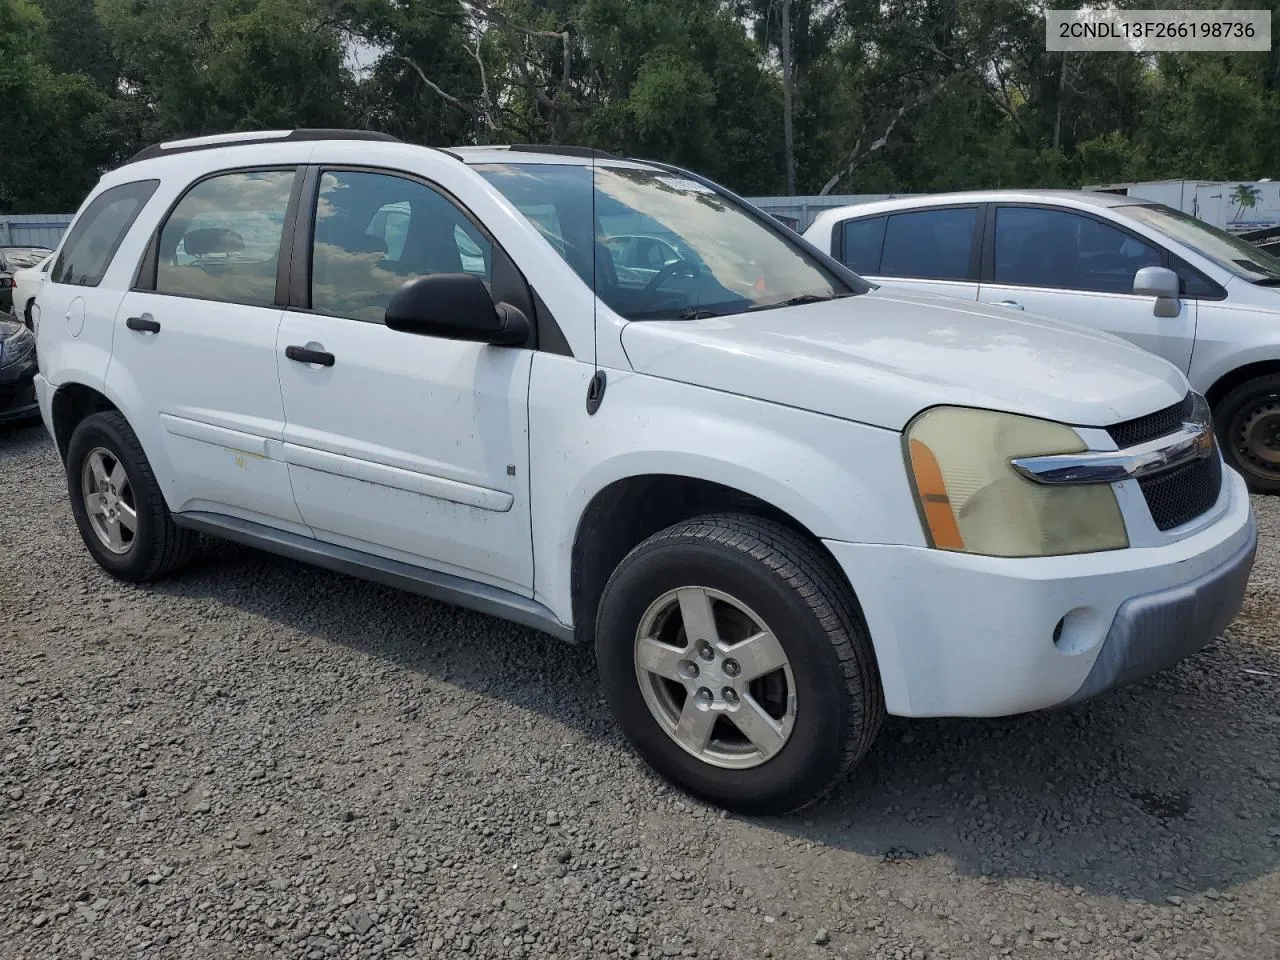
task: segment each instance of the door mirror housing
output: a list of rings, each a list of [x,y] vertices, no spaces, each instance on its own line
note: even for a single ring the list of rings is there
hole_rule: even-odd
[[[518,309],[508,304],[496,304],[480,277],[464,273],[427,274],[408,281],[393,294],[386,308],[384,321],[387,328],[408,333],[497,345],[521,345],[527,342],[531,328],[528,318]]]
[[[1160,317],[1176,317],[1180,311],[1180,284],[1177,273],[1165,267],[1150,266],[1139,269],[1135,275],[1133,285],[1133,294],[1143,296],[1152,296],[1156,298],[1154,313]]]

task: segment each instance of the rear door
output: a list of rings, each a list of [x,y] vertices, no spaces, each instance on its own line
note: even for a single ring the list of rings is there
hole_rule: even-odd
[[[209,511],[306,533],[292,495],[286,464],[277,458],[285,423],[274,349],[286,291],[281,262],[282,239],[296,199],[297,166],[288,166],[221,171],[191,184],[161,222],[143,258],[136,284],[119,306],[109,380],[119,394],[137,399],[133,406],[156,421],[144,426],[163,448],[147,452],[154,459],[162,453],[177,487],[169,496],[174,511]]]
[[[973,300],[977,298],[983,220],[981,203],[932,207],[850,219],[836,225],[833,234],[834,255],[859,274],[887,288]]]
[[[1132,291],[1135,273],[1144,266],[1176,266],[1162,247],[1107,220],[1079,211],[1045,205],[1017,204],[993,204],[990,211],[980,301],[1002,304],[1115,334],[1174,363],[1185,373],[1189,368],[1196,328],[1196,300],[1182,297],[1177,317],[1156,317],[1154,297],[1135,295]]]

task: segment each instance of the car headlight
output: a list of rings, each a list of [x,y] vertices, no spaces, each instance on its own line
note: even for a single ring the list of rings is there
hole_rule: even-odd
[[[1024,416],[968,408],[940,407],[923,412],[906,430],[907,459],[918,504],[932,547],[991,556],[1018,557],[1062,555],[1123,548],[1129,546],[1123,518],[1112,487],[1107,484],[1077,485],[1040,485],[1017,474],[1009,462],[1018,457],[1084,452],[1087,448],[1074,429],[1066,425]]]
[[[34,350],[35,341],[30,331],[24,327],[5,340],[0,340],[0,369],[20,362]]]

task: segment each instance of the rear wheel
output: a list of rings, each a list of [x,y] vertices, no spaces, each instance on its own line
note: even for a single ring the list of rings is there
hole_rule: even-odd
[[[121,413],[110,411],[93,414],[80,422],[71,436],[66,461],[68,488],[74,517],[86,546],[100,566],[119,579],[140,582],[157,579],[173,571],[189,557],[198,537],[174,524],[149,463],[134,432]]]
[[[597,620],[597,654],[606,695],[625,735],[656,771],[690,792],[727,808],[753,814],[781,813],[807,805],[826,794],[868,750],[882,722],[884,707],[874,656],[857,603],[830,561],[813,543],[783,525],[749,516],[719,514],[677,524],[643,542],[622,561],[605,588]]]
[[[1220,401],[1215,410],[1215,424],[1227,462],[1243,475],[1253,493],[1280,494],[1280,373],[1254,378],[1233,389]]]

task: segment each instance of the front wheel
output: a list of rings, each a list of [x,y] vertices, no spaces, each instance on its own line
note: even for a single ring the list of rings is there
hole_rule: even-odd
[[[597,653],[604,690],[624,734],[655,771],[693,794],[735,811],[752,814],[779,814],[810,804],[825,795],[868,750],[883,720],[884,704],[873,652],[857,602],[829,559],[812,542],[778,523],[745,515],[713,515],[679,523],[647,539],[623,560],[605,587],[597,619]]]
[[[1253,493],[1280,494],[1280,373],[1255,378],[1233,389],[1216,405],[1215,421],[1224,455],[1229,465],[1242,474]]]

